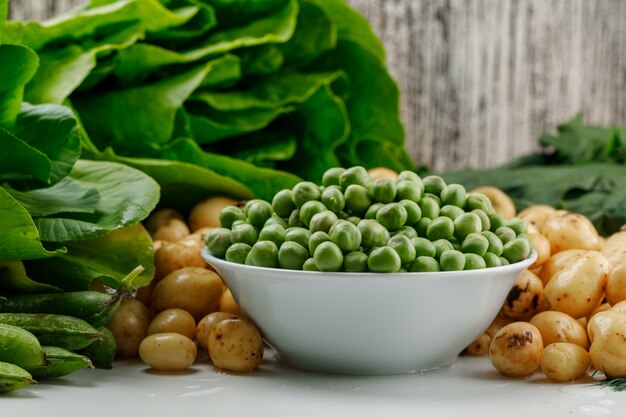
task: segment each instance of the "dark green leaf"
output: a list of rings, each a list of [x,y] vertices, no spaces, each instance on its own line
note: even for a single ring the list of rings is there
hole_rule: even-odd
[[[46,183],[49,179],[52,164],[46,155],[13,135],[2,128],[0,128],[0,155],[0,181],[7,181],[30,180],[36,179]]]
[[[3,74],[0,78],[0,127],[11,129],[20,110],[24,91],[24,87],[36,72],[39,60],[36,54],[29,48],[23,46],[6,44],[0,46],[0,74]],[[4,7],[0,4],[0,13]]]
[[[3,294],[12,293],[48,293],[61,291],[60,289],[51,285],[37,282],[28,277],[23,263],[20,261],[9,261],[0,259],[0,290]]]

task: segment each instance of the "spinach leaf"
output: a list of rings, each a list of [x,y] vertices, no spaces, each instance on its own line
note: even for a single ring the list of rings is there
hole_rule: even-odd
[[[11,129],[20,110],[23,96],[24,87],[35,74],[39,60],[36,54],[28,48],[18,45],[5,44],[0,46],[0,55],[2,58],[0,61],[0,91],[0,127]]]
[[[48,284],[37,282],[28,277],[23,262],[16,260],[9,261],[0,259],[0,290],[3,294],[12,293],[41,293],[60,292],[61,289]]]
[[[51,168],[51,162],[46,155],[13,135],[2,128],[0,128],[0,155],[0,181],[39,180],[43,182],[47,182],[50,176]]]

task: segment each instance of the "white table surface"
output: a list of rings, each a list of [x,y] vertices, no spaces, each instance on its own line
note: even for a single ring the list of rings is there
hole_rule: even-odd
[[[550,382],[539,371],[529,378],[511,379],[499,376],[487,358],[462,357],[452,366],[420,374],[388,376],[344,376],[310,373],[292,369],[278,362],[272,352],[268,350],[265,362],[257,372],[241,375],[218,372],[204,359],[199,360],[188,372],[175,374],[155,373],[138,361],[118,361],[113,370],[84,370],[60,379],[47,381],[26,389],[0,396],[0,417],[72,416],[91,417],[131,416],[166,417],[214,416],[218,417],[259,416],[285,417],[408,416],[504,416],[508,417],[613,416],[626,417],[626,392],[616,392],[597,386],[591,377],[572,383],[559,384]]]

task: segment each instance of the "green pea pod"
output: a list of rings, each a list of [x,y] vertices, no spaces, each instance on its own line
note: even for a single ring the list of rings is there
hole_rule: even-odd
[[[80,369],[89,368],[87,367],[93,368],[94,367],[91,361],[88,357],[68,351],[66,349],[54,346],[44,346],[43,349],[47,364],[40,367],[34,368],[30,370],[31,375],[37,378],[54,378],[68,375]]]
[[[18,326],[0,322],[0,361],[13,364],[25,369],[31,369],[43,365],[45,362],[44,354],[39,341],[32,333]]]
[[[75,350],[85,348],[95,341],[103,338],[102,333],[85,321],[74,317],[61,315],[47,314],[7,313],[0,313],[0,323],[20,327],[34,334],[42,345],[58,346],[70,350]],[[36,366],[30,367],[25,366],[26,370]]]
[[[30,373],[18,366],[10,363],[0,362],[0,393],[5,393],[17,390],[37,383],[32,377]]]
[[[103,369],[112,369],[112,364],[116,354],[116,342],[114,337],[110,330],[105,327],[97,329],[102,333],[103,337],[101,340],[97,340],[85,348],[77,352],[88,357],[95,367]]]

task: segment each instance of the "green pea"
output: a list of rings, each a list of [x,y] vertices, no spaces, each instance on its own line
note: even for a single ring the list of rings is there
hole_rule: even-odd
[[[494,212],[493,207],[491,202],[485,195],[478,193],[472,193],[467,196],[466,203],[466,210],[470,211],[475,209],[479,209],[484,211],[485,213],[489,214]]]
[[[436,249],[432,242],[427,239],[420,237],[416,237],[411,239],[411,243],[412,243],[416,250],[416,256],[418,257],[422,256],[431,257],[435,257],[436,253]]]
[[[475,214],[480,218],[482,226],[482,231],[489,231],[491,226],[491,223],[487,214],[483,211],[479,209],[475,209],[470,212],[474,214]]]
[[[305,261],[302,267],[302,270],[307,271],[319,271],[319,269],[316,265],[313,256]]]
[[[250,254],[251,250],[246,257],[244,264],[246,265],[255,266],[254,261],[253,263],[252,258]]]
[[[234,221],[241,220],[246,220],[246,216],[240,208],[236,206],[228,206],[221,210],[219,217],[221,227],[224,228],[230,229]]]
[[[415,228],[419,236],[423,237],[427,235],[427,229],[428,227],[432,222],[431,218],[423,217],[415,226]]]
[[[249,224],[249,223],[246,218],[246,220],[236,220],[232,223],[231,228],[231,229],[241,224]]]
[[[388,178],[381,178],[373,182],[372,189],[372,194],[374,201],[385,203],[390,203],[394,201],[396,196],[396,185],[394,181]]]
[[[356,251],[347,253],[344,257],[344,268],[346,272],[366,272],[367,268],[368,256],[364,252]]]
[[[372,250],[368,258],[368,270],[374,272],[381,272],[390,273],[399,271],[401,264],[401,259],[397,252],[392,248],[388,246],[384,246],[380,247],[377,247]]]
[[[205,243],[209,253],[213,256],[220,258],[224,258],[226,251],[230,247],[231,243],[231,230],[224,228],[215,228],[210,230],[207,234],[205,239]]]
[[[500,261],[502,266],[509,265],[510,263],[507,259],[503,257],[499,257]]]
[[[482,224],[481,220],[479,216],[475,214],[470,212],[471,213],[464,213],[454,220],[454,235],[459,241],[463,241],[469,234],[474,233],[480,233],[482,230]]]
[[[267,240],[275,243],[278,248],[285,242],[286,234],[285,228],[278,224],[271,224],[266,226],[259,232],[259,236],[258,240],[263,241]]]
[[[319,201],[309,201],[301,205],[299,215],[300,219],[305,226],[309,227],[311,220],[315,214],[323,212],[328,209]]]
[[[350,222],[351,223],[355,224],[353,225],[358,225],[359,223],[362,219],[358,217],[354,216],[350,216],[345,219],[345,220]]]
[[[509,219],[506,225],[508,227],[515,231],[515,232],[517,236],[525,234],[529,233],[528,232],[528,223],[522,219],[520,218],[515,217],[510,219]]]
[[[498,267],[502,265],[500,259],[496,254],[489,252],[487,252],[483,257],[484,260],[487,268]]]
[[[300,209],[296,209],[294,210],[293,210],[289,217],[288,222],[288,226],[291,227],[302,227],[306,226],[302,221],[300,217]]]
[[[439,213],[439,216],[444,216],[449,218],[454,221],[456,218],[464,214],[465,212],[463,209],[457,206],[451,205],[445,205],[440,209]]]
[[[464,253],[465,261],[464,270],[482,269],[486,268],[486,263],[482,256],[474,253]]]
[[[515,239],[516,238],[516,234],[514,230],[506,226],[505,226],[498,228],[495,232],[495,234],[499,237],[503,244],[505,244]]]
[[[326,187],[322,192],[321,197],[321,202],[330,210],[336,213],[342,212],[346,204],[345,198],[343,193],[340,187],[335,185]]]
[[[343,264],[343,255],[341,249],[336,244],[330,241],[323,242],[317,247],[313,256],[317,267],[320,271],[329,272],[335,272],[340,270]]]
[[[420,201],[422,194],[420,186],[421,183],[417,183],[413,181],[405,180],[401,180],[396,183],[396,199],[399,200],[407,199],[416,202],[416,203]]]
[[[459,251],[455,250],[447,250],[442,253],[439,261],[442,271],[460,271],[464,269],[466,261],[465,255]]]
[[[499,214],[495,212],[487,214],[489,218],[490,222],[490,231],[494,232],[499,228],[505,226],[506,226],[506,222],[504,218]]]
[[[250,199],[252,200],[248,200],[244,206],[243,210],[244,214],[248,215],[247,214],[249,209],[249,207],[258,202],[264,202],[264,200],[258,199]]]
[[[270,218],[266,220],[265,225],[264,223],[263,228],[269,225],[279,225],[285,228],[289,227],[287,221],[275,214],[273,214]]]
[[[461,243],[457,238],[453,236],[449,240],[455,250],[461,250]]]
[[[480,233],[489,241],[489,245],[487,251],[488,253],[492,253],[499,257],[502,253],[503,249],[503,244],[499,237],[494,233],[490,231],[484,231]]]
[[[342,210],[343,211],[336,212],[338,219],[347,220],[348,217],[350,217],[349,214]]]
[[[514,263],[519,262],[527,258],[530,254],[531,250],[531,246],[528,240],[523,238],[517,238],[504,244],[502,256],[507,259],[510,263]]]
[[[432,220],[438,217],[439,215],[440,206],[437,201],[433,198],[429,196],[426,196],[418,202],[418,206],[421,208],[422,218],[428,218]]]
[[[432,257],[426,256],[418,256],[411,264],[409,268],[409,272],[437,272],[441,270],[440,266],[436,259]]]
[[[272,206],[268,202],[261,200],[257,200],[248,207],[247,213],[247,217],[250,223],[254,226],[258,228],[262,228],[266,221],[271,217],[273,213]]]
[[[357,226],[345,220],[339,220],[332,229],[329,234],[330,240],[336,244],[344,252],[354,251],[358,249],[361,244],[362,238]]]
[[[379,209],[376,215],[376,220],[386,228],[391,231],[395,230],[404,225],[406,221],[407,217],[407,213],[404,207],[397,203],[390,203]]]
[[[424,192],[433,194],[439,196],[443,190],[447,185],[445,181],[442,177],[434,175],[424,177],[422,180],[424,185]]]
[[[401,262],[403,265],[411,263],[415,259],[416,255],[416,250],[411,241],[407,236],[403,235],[397,235],[390,238],[388,242],[388,246],[394,249],[398,254],[400,256]]]
[[[440,239],[433,242],[432,243],[435,249],[435,253],[434,257],[439,260],[443,252],[450,250],[455,250],[453,244],[448,240],[444,239]]]
[[[314,215],[310,221],[309,228],[311,232],[321,231],[328,232],[334,223],[338,221],[337,215],[333,212],[329,210],[326,210],[321,212]]]
[[[433,220],[427,228],[426,235],[427,238],[432,241],[440,239],[448,239],[452,237],[454,233],[454,223],[450,218],[446,217],[438,217]]]
[[[278,247],[274,242],[270,241],[258,241],[253,245],[251,250],[249,256],[251,260],[255,266],[273,268],[277,267],[278,263]]]
[[[470,233],[461,244],[461,251],[464,253],[472,253],[477,254],[482,257],[486,254],[489,246],[489,242],[486,237],[478,233]]]
[[[426,197],[433,199],[437,204],[439,208],[440,207],[443,205],[441,200],[439,196],[434,194],[426,193],[424,193],[423,198],[427,198]]]
[[[400,234],[407,236],[409,239],[417,237],[417,233],[415,229],[413,227],[409,226],[403,226],[398,229],[392,234],[394,236]]]
[[[322,177],[322,185],[326,187],[333,185],[340,185],[340,179],[341,175],[345,172],[345,169],[341,167],[334,167],[325,171]]]
[[[315,184],[307,181],[303,181],[295,185],[292,190],[293,196],[293,203],[299,208],[303,206],[306,202],[311,201],[315,201],[320,200],[321,194],[319,187]]]
[[[407,218],[405,224],[409,226],[413,226],[420,220],[422,216],[422,212],[418,204],[411,200],[403,199],[397,203],[402,206],[406,210],[407,214]]]
[[[300,227],[288,227],[285,232],[285,241],[290,241],[295,242],[308,249],[308,242],[311,235],[310,230]]]
[[[361,244],[366,248],[372,248],[386,245],[390,237],[388,230],[375,220],[367,219],[362,219],[357,226],[357,227],[362,236],[362,240]]]
[[[365,213],[368,209],[372,203],[371,195],[369,191],[364,187],[360,185],[355,184],[351,184],[345,189],[345,193],[346,205],[353,213]]]
[[[272,200],[272,207],[274,211],[277,215],[281,217],[288,218],[292,211],[297,208],[293,200],[293,192],[288,189],[283,189],[277,193]]]
[[[373,203],[367,210],[364,216],[365,219],[376,219],[376,215],[379,210],[386,205],[383,203]]]
[[[462,208],[466,205],[467,194],[465,189],[462,185],[458,184],[448,184],[441,192],[440,197],[443,205],[453,205]]]
[[[256,228],[250,224],[245,223],[234,226],[232,229],[230,237],[232,243],[245,243],[251,246],[257,242],[258,238],[258,233]]]
[[[245,264],[246,258],[251,250],[251,246],[247,244],[243,243],[235,243],[230,246],[227,250],[225,254],[225,258],[227,261],[241,264]]]
[[[345,192],[350,185],[358,185],[367,189],[370,190],[372,186],[372,180],[367,171],[364,167],[360,166],[354,166],[347,169],[340,175],[339,180],[339,184]]]
[[[281,268],[285,269],[302,270],[304,263],[310,256],[308,251],[301,245],[295,242],[286,242],[280,246],[278,253],[278,262]]]
[[[422,180],[420,176],[414,172],[407,170],[406,170],[399,172],[397,180],[400,181],[405,180],[412,181],[418,183],[422,183]]]
[[[324,242],[329,241],[331,240],[328,234],[324,232],[320,231],[311,234],[308,243],[309,254],[314,255],[315,251],[320,244]]]

